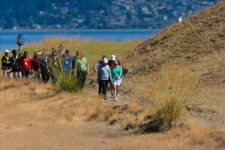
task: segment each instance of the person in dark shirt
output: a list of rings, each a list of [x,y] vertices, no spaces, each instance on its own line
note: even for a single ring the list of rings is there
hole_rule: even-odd
[[[12,71],[11,71],[13,75],[14,80],[15,79],[20,78],[20,75],[18,66],[19,62],[17,54],[17,50],[15,49],[13,49],[12,52],[13,56],[11,58],[10,56],[10,61],[12,69]]]
[[[51,79],[51,80],[54,85],[57,81],[56,71],[59,71],[60,69],[61,64],[60,63],[60,59],[59,55],[54,47],[53,49],[52,47],[52,51],[50,55],[49,54],[48,65],[49,72]]]
[[[73,65],[73,58],[70,54],[68,49],[67,49],[64,54],[64,57],[62,61],[62,66],[63,70],[67,72],[68,74],[71,70]]]
[[[4,57],[3,55],[1,62],[2,60],[2,66],[3,76],[6,77],[6,75],[9,79],[10,78],[10,74],[12,69],[11,66],[10,59],[9,55],[10,51],[6,49],[5,52]]]
[[[38,55],[36,52],[31,60],[31,70],[33,75],[33,79],[39,79],[37,80],[41,79],[40,70],[40,64],[39,60]]]

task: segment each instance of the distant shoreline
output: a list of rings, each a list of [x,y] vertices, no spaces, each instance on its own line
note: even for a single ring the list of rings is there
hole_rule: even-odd
[[[4,30],[0,31],[0,49],[4,49],[9,48],[7,49],[14,48],[16,45],[16,38],[17,34],[24,34],[25,38],[26,44],[40,42],[48,38],[56,37],[59,38],[68,39],[72,39],[76,38],[79,39],[98,40],[102,41],[100,40],[107,41],[105,40],[114,41],[119,41],[140,40],[144,40],[149,38],[159,33],[162,30],[143,30],[145,29],[137,30],[119,30],[121,29],[113,30],[97,30],[94,29],[90,30]]]
[[[20,30],[0,30],[0,32],[97,32],[95,31],[102,32],[113,32],[111,31],[116,32],[136,32],[134,31],[141,32],[147,32],[149,31],[154,32],[158,32],[162,30],[163,29],[73,29],[71,30],[67,29],[69,30],[65,29],[67,30],[61,29],[63,30],[59,29],[61,30],[55,29],[46,29],[40,30],[26,29],[22,30],[22,29]]]

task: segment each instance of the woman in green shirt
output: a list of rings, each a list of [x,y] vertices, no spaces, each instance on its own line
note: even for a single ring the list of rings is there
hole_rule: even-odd
[[[118,100],[118,90],[121,83],[122,75],[122,67],[120,66],[119,65],[117,60],[114,61],[114,66],[111,68],[112,80],[111,82],[112,86],[114,100]]]

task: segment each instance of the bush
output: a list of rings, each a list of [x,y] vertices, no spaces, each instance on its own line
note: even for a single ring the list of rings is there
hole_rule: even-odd
[[[81,89],[77,81],[77,80],[72,72],[73,71],[68,72],[64,71],[61,69],[57,70],[55,69],[56,71],[55,72],[57,80],[57,81],[56,85],[58,86],[60,90],[62,90],[70,92],[76,92],[81,90]]]
[[[182,121],[184,120],[179,120],[184,118],[187,113],[185,109],[184,101],[183,101],[187,94],[194,90],[198,83],[198,79],[196,73],[190,71],[190,68],[185,66],[176,64],[171,62],[172,63],[166,64],[162,67],[161,71],[156,74],[153,74],[147,88],[149,89],[148,95],[152,98],[148,101],[153,101],[154,104],[156,104],[154,108],[155,109],[155,113],[146,117],[140,125],[141,130],[144,132],[158,132],[170,129],[172,127],[178,123],[178,121]],[[143,80],[147,83],[146,79]]]
[[[185,108],[184,104],[180,98],[175,96],[172,96],[167,100],[159,102],[157,107],[156,108],[156,118],[157,118],[162,121],[160,127],[161,130],[166,130],[172,127],[175,122],[183,116],[185,112]]]

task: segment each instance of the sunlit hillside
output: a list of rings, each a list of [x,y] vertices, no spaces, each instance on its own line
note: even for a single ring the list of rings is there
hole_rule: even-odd
[[[130,71],[125,78],[119,91],[120,96],[118,101],[110,100],[106,102],[97,94],[98,86],[96,80],[96,75],[93,71],[88,78],[83,91],[72,93],[63,91],[50,83],[45,84],[29,79],[10,80],[0,77],[0,145],[5,149],[100,149],[172,149],[203,149],[224,149],[225,143],[225,111],[224,60],[225,56],[223,43],[225,39],[224,29],[225,3],[220,3],[198,14],[183,22],[172,25],[154,37],[146,41],[133,41],[123,42],[79,40],[49,39],[39,43],[30,45],[24,48],[31,55],[34,51],[41,50],[45,53],[49,53],[52,47],[57,47],[61,43],[74,54],[76,50],[83,50],[92,65],[104,54],[108,56],[115,54],[121,59],[124,65],[129,67]]]

